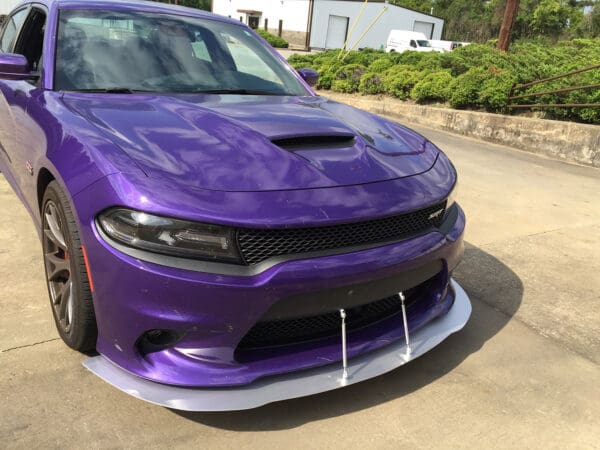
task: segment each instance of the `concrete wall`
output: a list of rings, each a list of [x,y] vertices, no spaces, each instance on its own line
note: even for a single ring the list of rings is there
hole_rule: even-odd
[[[600,126],[580,124],[560,121],[519,117],[469,111],[463,111],[412,104],[386,97],[346,95],[327,91],[326,97],[375,113],[401,119],[406,123],[414,123],[426,126],[509,146],[518,149],[551,157],[557,159],[589,166],[600,167]]]
[[[430,22],[434,24],[433,39],[441,39],[443,27],[443,20],[424,14],[391,5],[382,3],[368,3],[363,14],[351,35],[348,47],[352,47],[371,22],[386,5],[388,9],[362,40],[358,43],[357,48],[367,47],[379,49],[385,46],[390,30],[395,29],[408,30],[412,31],[415,21]],[[326,48],[326,39],[330,15],[349,17],[349,30],[356,19],[362,6],[362,2],[339,1],[333,0],[315,0],[312,31],[310,46],[314,48]]]

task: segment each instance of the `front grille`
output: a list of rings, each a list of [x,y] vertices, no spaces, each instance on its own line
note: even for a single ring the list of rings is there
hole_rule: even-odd
[[[427,208],[409,213],[385,218],[361,222],[330,226],[306,228],[282,229],[239,229],[238,234],[238,240],[242,256],[247,264],[256,264],[276,256],[298,254],[395,241],[426,231],[434,227],[439,227],[443,219],[445,207],[445,201]]]
[[[320,315],[284,320],[258,322],[244,337],[237,348],[243,350],[294,344],[336,335],[340,333],[341,320],[338,310]],[[345,310],[347,315],[346,322],[347,330],[351,331],[371,325],[399,313],[401,309],[401,303],[398,294],[367,304]],[[409,309],[418,301],[422,286],[426,283],[405,291],[405,302]]]

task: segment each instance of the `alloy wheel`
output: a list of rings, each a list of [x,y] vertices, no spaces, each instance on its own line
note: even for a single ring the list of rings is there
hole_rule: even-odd
[[[65,238],[68,232],[62,216],[57,206],[53,201],[49,200],[45,205],[43,216],[43,243],[46,277],[49,289],[51,302],[57,322],[64,332],[68,334],[71,329],[75,296],[69,247]]]

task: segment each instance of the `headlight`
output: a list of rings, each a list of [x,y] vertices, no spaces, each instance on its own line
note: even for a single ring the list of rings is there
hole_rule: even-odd
[[[189,258],[240,263],[241,259],[237,248],[234,230],[226,227],[186,221],[153,215],[138,211],[122,208],[112,208],[98,215],[98,221],[103,231],[111,238],[128,246],[163,254]]]

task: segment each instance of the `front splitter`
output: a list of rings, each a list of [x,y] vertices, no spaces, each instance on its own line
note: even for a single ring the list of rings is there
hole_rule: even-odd
[[[190,411],[226,411],[252,409],[273,402],[312,395],[340,388],[382,375],[420,356],[439,344],[451,334],[463,328],[470,316],[472,308],[468,296],[456,281],[451,281],[456,296],[454,304],[447,314],[433,321],[410,335],[410,352],[407,352],[405,342],[397,342],[375,351],[359,356],[348,361],[348,377],[343,380],[341,363],[332,364],[312,369],[263,378],[244,386],[221,388],[195,388],[172,386],[153,382],[136,376],[116,366],[101,355],[87,359],[82,363],[87,369],[115,387],[139,399],[162,406],[174,409]]]

